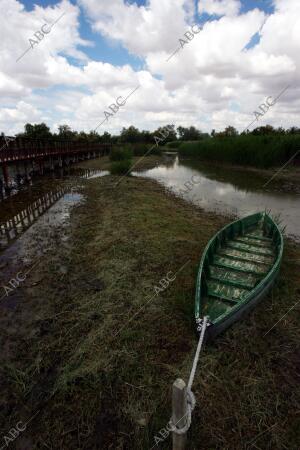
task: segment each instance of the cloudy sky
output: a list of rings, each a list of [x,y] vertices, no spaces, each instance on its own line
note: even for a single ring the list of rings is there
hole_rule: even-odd
[[[152,130],[170,123],[186,126],[194,125],[203,131],[220,130],[231,124],[241,131],[255,118],[254,113],[268,97],[274,98],[287,88],[272,108],[251,128],[269,123],[277,127],[299,126],[300,60],[300,0],[64,0],[60,1],[0,0],[0,131],[12,135],[23,130],[24,124],[46,122],[54,132],[59,124],[69,124],[73,129],[89,131],[95,129],[101,134],[105,131],[117,133],[124,127],[133,125],[139,128]],[[109,107],[117,103],[122,104],[115,114]]]

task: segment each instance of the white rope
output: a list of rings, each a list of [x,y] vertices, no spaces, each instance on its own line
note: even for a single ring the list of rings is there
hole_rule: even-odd
[[[185,434],[188,430],[190,428],[192,416],[192,412],[195,407],[196,403],[195,397],[192,391],[187,389],[186,393],[187,399],[187,411],[185,415],[178,422],[174,424],[172,418],[170,420],[168,426],[170,431],[171,431],[179,435]],[[185,418],[186,416],[186,421],[184,427],[180,428],[177,425],[181,420]]]
[[[201,329],[200,337],[198,343],[197,349],[195,355],[191,372],[188,384],[188,390],[191,390],[194,379],[197,366],[199,358],[203,343],[205,333],[207,326],[208,317],[206,315],[203,320],[203,323]]]
[[[175,424],[173,423],[172,418],[169,422],[169,430],[179,435],[185,434],[189,429],[191,424],[192,412],[196,404],[196,400],[194,395],[191,389],[193,383],[198,362],[200,354],[203,344],[205,334],[208,323],[208,318],[206,315],[201,326],[201,331],[196,351],[192,367],[186,392],[187,400],[187,411],[185,415]],[[181,421],[186,416],[186,421],[184,427],[178,427],[177,423]]]

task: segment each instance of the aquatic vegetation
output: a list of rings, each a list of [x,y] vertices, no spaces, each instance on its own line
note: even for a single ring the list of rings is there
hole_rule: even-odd
[[[129,160],[133,157],[133,153],[132,149],[128,146],[125,146],[121,148],[119,147],[114,147],[111,152],[110,155],[110,160],[113,161],[118,161]]]
[[[125,159],[127,160],[117,161],[113,162],[110,167],[110,171],[112,175],[122,175],[129,174],[130,172],[130,170],[133,164],[131,159]]]
[[[182,142],[178,149],[180,155],[184,157],[190,157],[213,161],[219,161],[233,164],[254,166],[260,168],[268,168],[274,166],[279,166],[287,162],[300,148],[300,136],[294,135],[283,136],[279,135],[264,135],[260,136],[250,135],[241,135],[233,137],[219,137],[198,141]]]

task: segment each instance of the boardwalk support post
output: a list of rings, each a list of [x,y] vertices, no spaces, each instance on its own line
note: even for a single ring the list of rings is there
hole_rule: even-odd
[[[176,426],[179,430],[185,427],[186,422],[187,418],[187,396],[186,391],[187,387],[183,379],[178,379],[173,383],[172,392],[172,421]],[[180,434],[173,432],[173,450],[184,450],[186,443],[186,433]]]
[[[6,190],[9,189],[9,181],[8,168],[6,162],[3,162],[2,165],[3,176],[4,182],[4,186]]]

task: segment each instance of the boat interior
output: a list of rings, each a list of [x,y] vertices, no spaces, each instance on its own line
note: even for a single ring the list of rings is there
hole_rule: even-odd
[[[201,316],[208,315],[211,321],[229,311],[232,307],[245,300],[247,296],[255,293],[257,285],[265,278],[274,265],[278,255],[280,243],[280,233],[277,227],[269,216],[262,212],[230,224],[219,232],[210,242],[204,258],[200,283],[201,297],[200,302]]]

